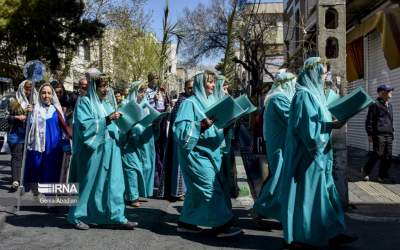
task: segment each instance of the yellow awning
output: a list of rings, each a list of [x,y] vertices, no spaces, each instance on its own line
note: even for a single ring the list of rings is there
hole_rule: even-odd
[[[381,45],[383,49],[385,58],[387,62],[388,67],[392,70],[400,66],[400,6],[395,8],[388,8],[384,10],[378,12],[374,15],[370,17],[361,24],[359,25],[353,30],[347,34],[347,42],[348,44],[352,42],[361,37],[365,36],[372,31],[376,29],[380,33],[381,41]],[[353,77],[348,77],[349,81]],[[346,61],[351,61],[351,58]]]

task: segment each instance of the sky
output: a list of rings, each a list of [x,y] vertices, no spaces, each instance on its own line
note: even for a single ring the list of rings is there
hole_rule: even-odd
[[[161,40],[162,36],[162,25],[163,13],[166,1],[167,0],[147,0],[145,8],[145,12],[152,12],[152,17],[151,28],[153,32],[155,32],[158,39]],[[183,16],[183,9],[187,8],[191,9],[196,7],[200,3],[207,5],[211,3],[211,0],[169,0],[169,4],[170,12],[171,22],[176,22],[179,18]],[[220,58],[211,58],[201,62],[207,65],[212,64],[212,65],[218,63]],[[279,0],[262,0],[262,2],[282,2]]]
[[[165,6],[166,0],[147,0],[147,3],[145,7],[145,12],[152,12],[152,21],[151,26],[152,30],[156,33],[158,39],[161,39],[162,35],[162,25],[163,13]],[[183,11],[186,7],[190,9],[196,7],[200,3],[207,5],[212,1],[210,0],[169,0],[170,16],[172,22],[176,22],[178,18],[183,15]]]

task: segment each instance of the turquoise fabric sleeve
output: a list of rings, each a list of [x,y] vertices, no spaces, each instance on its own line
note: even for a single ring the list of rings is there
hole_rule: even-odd
[[[201,132],[200,133],[201,128],[200,121],[195,120],[194,106],[193,102],[189,101],[184,101],[179,109],[176,120],[173,127],[174,134],[177,140],[184,149],[191,151],[196,145],[199,139]]]
[[[104,144],[105,139],[106,123],[105,118],[96,118],[92,112],[90,102],[88,97],[82,98],[80,103],[77,107],[76,112],[77,121],[76,121],[79,125],[81,131],[74,131],[75,133],[79,133],[85,145],[94,150],[102,144]]]

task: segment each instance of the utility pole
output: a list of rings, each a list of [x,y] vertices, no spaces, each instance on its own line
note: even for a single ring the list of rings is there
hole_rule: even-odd
[[[320,57],[327,59],[332,73],[332,82],[334,86],[342,96],[346,94],[347,87],[346,72],[346,0],[319,0],[317,8],[318,12],[317,29],[317,46]],[[333,130],[333,150],[334,154],[333,171],[333,175],[337,189],[339,193],[342,205],[344,209],[347,209],[349,202],[348,192],[347,161],[347,126],[343,126],[340,130]]]

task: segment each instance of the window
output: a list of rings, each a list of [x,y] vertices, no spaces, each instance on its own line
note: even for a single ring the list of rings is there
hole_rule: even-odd
[[[84,54],[84,58],[86,61],[90,61],[90,44],[88,42],[84,42],[83,45]]]
[[[295,29],[294,27],[295,31],[295,45],[296,49],[298,47],[300,43],[299,44],[300,36],[300,14],[299,10],[297,10],[295,16]]]
[[[338,15],[339,17],[337,10],[331,7],[327,9],[325,15],[325,27],[328,29],[336,29],[338,26]]]
[[[337,58],[339,53],[339,44],[337,39],[333,37],[329,37],[326,42],[326,49],[325,54],[326,52],[326,57],[330,59],[335,58]]]

